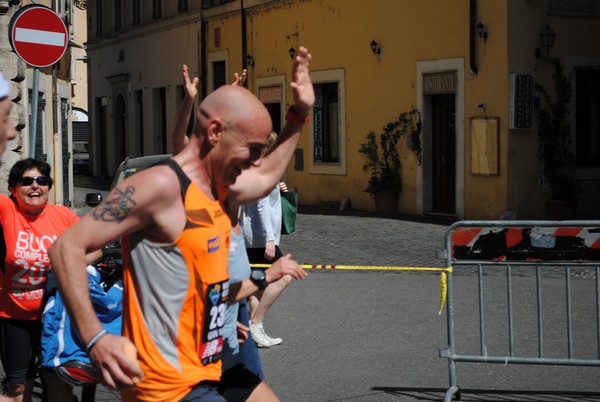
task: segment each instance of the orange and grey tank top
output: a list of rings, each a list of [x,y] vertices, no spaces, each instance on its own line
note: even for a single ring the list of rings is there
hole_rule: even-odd
[[[143,379],[135,387],[120,391],[123,401],[179,401],[198,383],[204,381],[218,381],[221,375],[221,353],[223,346],[223,331],[227,305],[228,285],[227,259],[230,240],[231,223],[220,202],[211,200],[187,177],[176,162],[170,159],[159,163],[171,167],[177,174],[181,187],[181,193],[187,219],[185,227],[177,239],[171,244],[154,243],[134,235],[123,238],[124,280],[123,333],[136,345],[138,352],[138,361],[144,373]]]

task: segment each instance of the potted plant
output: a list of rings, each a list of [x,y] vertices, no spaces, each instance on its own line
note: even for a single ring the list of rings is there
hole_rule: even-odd
[[[568,108],[571,97],[571,85],[564,73],[563,67],[558,59],[551,58],[546,60],[554,65],[553,79],[554,83],[554,97],[548,93],[542,85],[536,82],[536,111],[538,143],[537,157],[543,161],[543,175],[549,186],[549,198],[546,202],[546,215],[549,220],[574,218],[579,187],[573,175],[575,164],[575,158],[572,146],[572,139]]]
[[[375,211],[379,213],[392,214],[398,212],[398,200],[399,194],[402,190],[401,163],[399,145],[400,138],[409,137],[412,150],[417,157],[418,163],[421,164],[421,150],[419,136],[421,129],[421,119],[419,111],[413,108],[409,111],[401,113],[397,119],[389,122],[383,127],[383,131],[379,135],[370,130],[366,136],[366,142],[361,144],[359,152],[367,158],[362,170],[370,170],[371,174],[367,186],[363,191],[371,194],[375,201]]]

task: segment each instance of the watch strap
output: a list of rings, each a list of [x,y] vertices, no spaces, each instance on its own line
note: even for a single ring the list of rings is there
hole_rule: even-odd
[[[268,285],[267,281],[266,280],[266,275],[264,274],[264,270],[252,270],[252,272],[250,276],[250,279],[254,285],[258,287],[261,290],[265,289]],[[259,272],[263,275],[260,279],[255,277],[255,272]]]

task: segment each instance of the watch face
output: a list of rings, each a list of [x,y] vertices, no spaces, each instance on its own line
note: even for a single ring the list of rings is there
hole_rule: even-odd
[[[265,279],[265,275],[264,270],[258,269],[253,269],[251,273],[251,276],[253,279],[261,281]]]
[[[266,276],[264,270],[260,269],[253,269],[250,277],[252,281],[259,289],[263,289],[267,287]]]

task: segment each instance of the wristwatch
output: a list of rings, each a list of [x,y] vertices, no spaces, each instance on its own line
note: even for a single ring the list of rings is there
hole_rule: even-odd
[[[268,285],[266,278],[265,271],[261,269],[253,269],[250,276],[250,280],[261,290],[265,289]]]

